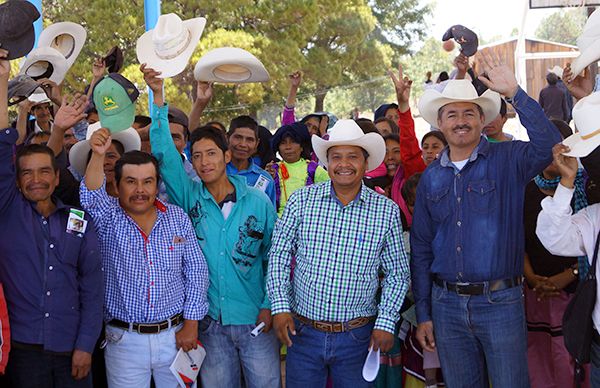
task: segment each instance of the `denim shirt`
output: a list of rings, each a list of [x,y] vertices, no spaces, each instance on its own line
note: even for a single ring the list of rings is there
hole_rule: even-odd
[[[90,216],[85,213],[86,229],[80,233],[68,231],[68,219],[73,208],[54,198],[56,209],[46,218],[37,211],[35,204],[29,201],[20,193],[15,184],[15,170],[13,148],[18,136],[16,129],[10,128],[0,131],[0,228],[2,235],[0,242],[0,282],[4,289],[9,315],[11,340],[21,343],[43,345],[44,349],[53,352],[70,352],[76,349],[92,353],[102,327],[103,277],[97,232]]]
[[[448,147],[443,151],[439,160],[433,162],[424,172],[417,189],[417,195],[411,232],[411,247],[412,253],[411,270],[418,322],[431,321],[431,288],[434,275],[449,282],[478,282],[522,276],[524,264],[524,242],[523,211],[524,191],[528,182],[552,162],[552,147],[561,141],[559,132],[544,114],[540,106],[520,88],[512,102],[523,126],[528,130],[530,142],[517,141],[498,143],[488,143],[483,136],[466,164],[460,171],[450,162]]]

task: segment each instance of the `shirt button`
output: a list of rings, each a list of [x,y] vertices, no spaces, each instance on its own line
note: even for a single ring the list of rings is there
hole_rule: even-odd
[[[459,173],[455,176],[460,179],[461,178],[461,174]]]
[[[223,233],[226,231],[224,227],[222,230]]]
[[[459,245],[456,249],[458,253],[459,251],[459,254],[462,250],[462,249]]]
[[[46,293],[47,296],[50,296],[51,294],[50,290],[49,292],[48,290]]]
[[[224,254],[224,252],[220,252],[220,255],[223,256]]]
[[[461,197],[458,197],[457,200],[460,204],[461,201]]]
[[[221,300],[224,300],[226,298],[222,297],[221,296]]]
[[[46,318],[49,317],[50,314],[49,313],[45,313],[45,315],[44,315]]]
[[[46,225],[47,223],[46,219],[45,221],[44,219],[43,224]]]
[[[8,129],[4,132],[7,134],[11,133],[10,132],[10,130]]]
[[[54,244],[50,244],[49,246],[52,250],[54,248]]]
[[[53,266],[49,266],[48,268],[51,272],[53,270]]]
[[[460,227],[462,223],[460,222],[462,221],[458,221],[457,224],[458,227]]]
[[[222,276],[220,276],[220,279],[223,280],[225,278]]]

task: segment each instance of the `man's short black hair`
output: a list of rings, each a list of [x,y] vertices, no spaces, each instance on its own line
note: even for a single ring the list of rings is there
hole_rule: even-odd
[[[220,149],[225,153],[228,149],[228,143],[226,137],[222,131],[212,126],[206,125],[194,130],[190,137],[190,148],[193,152],[194,143],[200,140],[204,139],[208,139],[213,141],[217,146]]]
[[[19,177],[21,170],[20,163],[20,159],[23,157],[32,155],[37,154],[45,154],[49,156],[51,160],[51,164],[55,172],[57,172],[59,168],[58,164],[55,157],[54,153],[48,146],[39,144],[29,144],[24,146],[17,152],[16,157],[16,172]]]
[[[558,81],[558,77],[556,74],[552,73],[548,73],[546,76],[546,79],[549,85],[556,85]]]
[[[123,154],[120,159],[116,162],[114,170],[115,170],[115,180],[118,186],[122,175],[123,166],[128,164],[133,165],[141,165],[151,163],[155,166],[155,170],[157,186],[159,181],[159,164],[157,159],[153,155],[137,150],[133,150]]]
[[[235,118],[231,120],[229,128],[228,136],[230,136],[234,133],[237,128],[241,128],[245,127],[251,129],[254,133],[257,140],[259,139],[258,130],[258,124],[255,119],[251,117],[246,115],[242,115]]]
[[[399,134],[399,128],[397,123],[393,120],[386,117],[380,117],[375,120],[374,119],[374,124],[376,124],[380,122],[387,122],[390,127],[393,134]]]
[[[500,100],[501,102],[500,111],[499,113],[502,118],[506,117],[507,113],[507,105],[504,99],[502,97]]]
[[[383,137],[384,139],[384,141],[390,140],[394,141],[398,143],[400,143],[400,139],[398,134],[392,133],[393,134],[389,134]]]

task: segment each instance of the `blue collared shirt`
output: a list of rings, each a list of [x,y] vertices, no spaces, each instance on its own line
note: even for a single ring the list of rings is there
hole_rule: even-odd
[[[245,178],[248,186],[255,187],[264,192],[270,199],[274,206],[276,206],[276,193],[273,179],[269,173],[255,164],[252,158],[249,161],[249,165],[247,169],[239,171],[233,164],[232,162],[229,162],[226,167],[226,172],[228,176],[235,175],[241,176]]]
[[[412,284],[419,322],[431,320],[431,289],[433,276],[452,282],[478,282],[522,276],[524,256],[523,204],[525,187],[530,180],[552,162],[552,147],[561,140],[558,130],[546,117],[540,106],[520,88],[513,100],[513,104],[522,124],[528,131],[530,142],[516,141],[491,144],[482,137],[480,143],[471,155],[466,165],[459,171],[450,161],[448,147],[443,151],[439,160],[433,162],[424,172],[417,189],[417,196],[411,232],[411,264]]]
[[[55,199],[56,209],[46,218],[36,211],[35,203],[30,202],[20,193],[15,184],[16,174],[13,159],[13,148],[18,136],[14,127],[0,131],[0,229],[3,234],[0,244],[0,281],[3,285],[9,313],[11,340],[22,343],[43,345],[45,350],[57,352],[68,352],[77,349],[91,353],[100,333],[102,325],[103,278],[97,234],[90,217],[86,214],[87,227],[81,234],[67,231],[69,215],[72,208]]]

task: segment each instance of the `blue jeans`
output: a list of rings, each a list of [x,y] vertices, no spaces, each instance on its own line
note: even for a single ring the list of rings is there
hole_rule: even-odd
[[[327,333],[317,330],[294,319],[296,335],[291,337],[293,344],[288,348],[286,362],[286,388],[324,388],[329,374],[332,378],[334,388],[360,388],[373,387],[372,383],[365,381],[362,376],[362,370],[367,354],[374,323],[342,333]]]
[[[255,325],[223,325],[207,316],[199,324],[199,338],[206,350],[206,357],[201,367],[200,373],[202,386],[207,388],[216,387],[227,387],[235,388],[241,386],[241,366],[244,375],[246,388],[263,388],[268,387],[279,388],[281,383],[280,359],[279,354],[280,344],[273,330],[253,338],[250,334]]]
[[[14,345],[10,351],[9,359],[6,372],[9,386],[15,388],[92,388],[92,378],[90,373],[83,380],[76,380],[71,376],[72,368],[72,356],[69,354],[48,352],[42,349],[26,348],[22,348]]]
[[[151,376],[154,381],[156,388],[178,387],[178,382],[169,368],[177,353],[175,334],[183,325],[174,327],[156,334],[141,334],[106,324],[105,333],[107,344],[105,350],[105,358],[108,386],[112,388],[146,388],[150,386]]]
[[[432,314],[435,340],[438,351],[445,382],[449,388],[463,387],[467,388],[488,387],[490,382],[493,387],[509,387],[514,388],[529,387],[527,363],[527,337],[522,286],[493,292],[486,291],[483,295],[471,296],[462,296],[434,285],[432,289]]]

